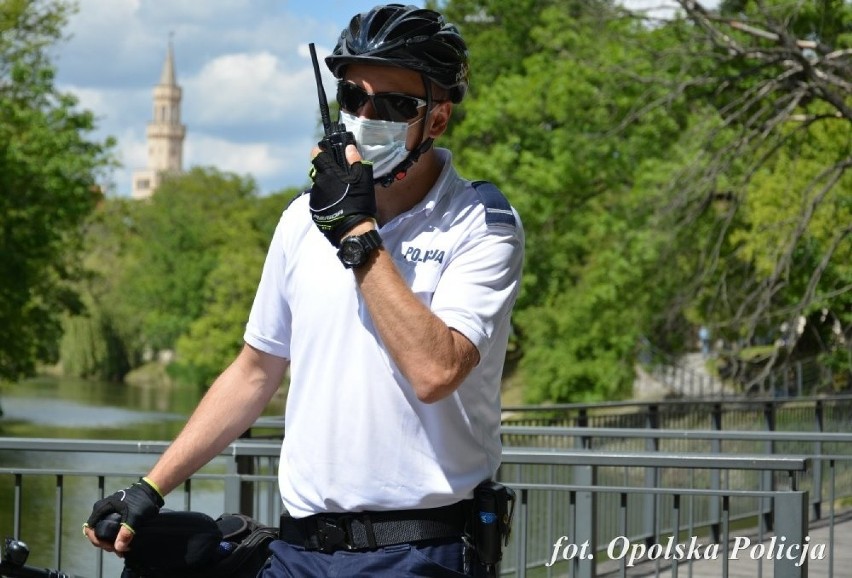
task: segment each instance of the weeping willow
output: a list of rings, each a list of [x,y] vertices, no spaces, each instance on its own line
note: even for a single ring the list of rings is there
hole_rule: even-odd
[[[84,315],[68,316],[63,319],[63,335],[60,345],[60,362],[64,375],[71,377],[90,378],[111,381],[120,381],[130,368],[125,347],[107,319],[94,307]]]

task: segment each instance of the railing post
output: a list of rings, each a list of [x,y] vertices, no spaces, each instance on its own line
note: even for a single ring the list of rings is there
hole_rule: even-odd
[[[258,514],[254,510],[255,485],[251,482],[241,482],[239,492],[240,496],[238,512],[251,516],[255,516]],[[234,459],[236,459],[237,473],[243,475],[252,475],[256,472],[255,465],[256,456],[239,456]],[[243,433],[240,439],[251,439],[251,428]]]
[[[822,441],[816,441],[814,447],[813,488],[813,500],[812,498],[814,518],[817,520],[821,519],[822,485],[822,480],[823,460],[821,459],[822,451]],[[824,406],[822,400],[816,400],[815,405],[815,424],[817,432],[824,432]]]
[[[774,558],[774,578],[808,578],[808,555],[802,556],[808,534],[808,491],[794,491],[779,493],[774,497],[774,509],[779,512],[784,511],[784,516],[776,516],[776,529],[775,536],[778,541],[776,547],[782,549],[786,555],[773,555],[772,551],[767,554]],[[786,539],[783,545],[779,543],[782,537]],[[794,559],[789,559],[787,554],[791,555]]]
[[[776,431],[776,406],[774,401],[769,401],[764,404],[764,419],[766,431],[771,432]],[[773,472],[767,470],[762,473],[762,482],[761,486],[764,491],[774,491],[774,477]],[[774,529],[774,518],[773,511],[764,512],[766,527],[770,531]],[[770,440],[765,442],[765,451],[767,455],[773,455],[775,451],[775,443]]]
[[[96,578],[102,578],[104,569],[104,555],[105,551],[99,548],[97,553],[96,574]],[[97,477],[98,483],[98,488],[97,497],[99,501],[105,497],[105,476],[100,475]]]
[[[241,484],[239,474],[239,457],[231,455],[227,459],[226,469],[227,475],[224,482],[224,507],[226,512],[241,512]]]
[[[515,533],[516,547],[516,576],[525,576],[527,567],[527,552],[528,528],[528,489],[520,489],[520,500],[515,513],[515,525],[518,527]]]
[[[22,487],[23,479],[21,474],[15,474],[15,488],[14,503],[13,526],[13,535],[14,539],[20,539],[21,535],[21,519],[22,511],[23,489]]]
[[[575,544],[580,545],[587,543],[589,544],[587,551],[591,553],[597,553],[597,502],[596,493],[591,491],[577,491],[576,496],[576,502],[574,528]],[[595,466],[574,466],[574,481],[576,485],[591,487],[597,484],[597,471]],[[593,578],[597,575],[595,561],[592,556],[587,559],[574,559],[577,563],[575,578]]]
[[[646,493],[643,497],[643,512],[644,530],[643,534],[647,546],[651,547],[655,541],[655,536],[657,525],[657,495],[652,493]],[[648,405],[648,413],[646,419],[646,429],[659,429],[660,423],[659,406],[654,404]],[[658,484],[657,475],[658,471],[657,468],[645,468],[645,488],[655,488]],[[646,450],[653,452],[659,451],[659,438],[654,438],[650,437],[646,439]]]
[[[719,543],[721,539],[721,531],[720,522],[721,518],[720,503],[720,498],[709,500],[709,515],[711,523],[710,527],[713,541],[715,543]],[[723,415],[722,404],[718,403],[713,405],[711,416],[711,428],[715,431],[722,431],[723,427]],[[721,471],[717,469],[710,470],[710,489],[716,491],[721,490]],[[722,441],[719,439],[712,439],[711,444],[712,452],[717,455],[721,455],[722,447]]]
[[[577,427],[581,427],[585,428],[589,426],[588,411],[585,407],[579,410],[576,421]],[[575,446],[579,449],[591,449],[592,444],[592,440],[590,436],[582,436],[579,438],[575,439]]]
[[[55,535],[54,536],[54,565],[57,569],[61,567],[62,549],[62,516],[64,500],[64,476],[60,474],[56,476],[55,501],[54,526]]]

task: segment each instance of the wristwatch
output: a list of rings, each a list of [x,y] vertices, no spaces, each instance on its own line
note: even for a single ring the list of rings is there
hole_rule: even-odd
[[[382,238],[376,229],[367,232],[361,235],[347,237],[342,240],[337,254],[344,267],[351,269],[362,265],[367,262],[371,252],[382,245]]]

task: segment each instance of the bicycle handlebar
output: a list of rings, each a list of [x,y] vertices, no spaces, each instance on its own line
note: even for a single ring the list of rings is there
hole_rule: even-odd
[[[117,513],[112,513],[98,521],[94,529],[94,532],[97,539],[103,542],[114,542],[121,527],[121,515]]]
[[[0,556],[0,577],[15,578],[75,578],[72,576],[56,570],[26,566],[25,563],[29,555],[29,549],[26,543],[22,541],[6,538]]]

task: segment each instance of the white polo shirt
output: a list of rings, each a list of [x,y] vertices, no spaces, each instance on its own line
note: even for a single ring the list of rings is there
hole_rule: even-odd
[[[279,473],[280,492],[286,509],[296,518],[316,513],[437,507],[471,497],[474,486],[493,475],[500,462],[500,385],[512,309],[519,289],[524,253],[524,234],[517,214],[493,187],[475,188],[456,174],[448,150],[437,149],[445,167],[433,188],[419,204],[379,228],[385,247],[414,293],[444,322],[467,337],[480,351],[480,363],[453,394],[431,405],[420,402],[384,346],[357,287],[352,270],[344,269],[331,245],[313,224],[308,207],[309,195],[300,196],[284,211],[274,234],[245,334],[245,341],[259,350],[291,360],[291,379],[285,414],[286,433],[282,446]]]

